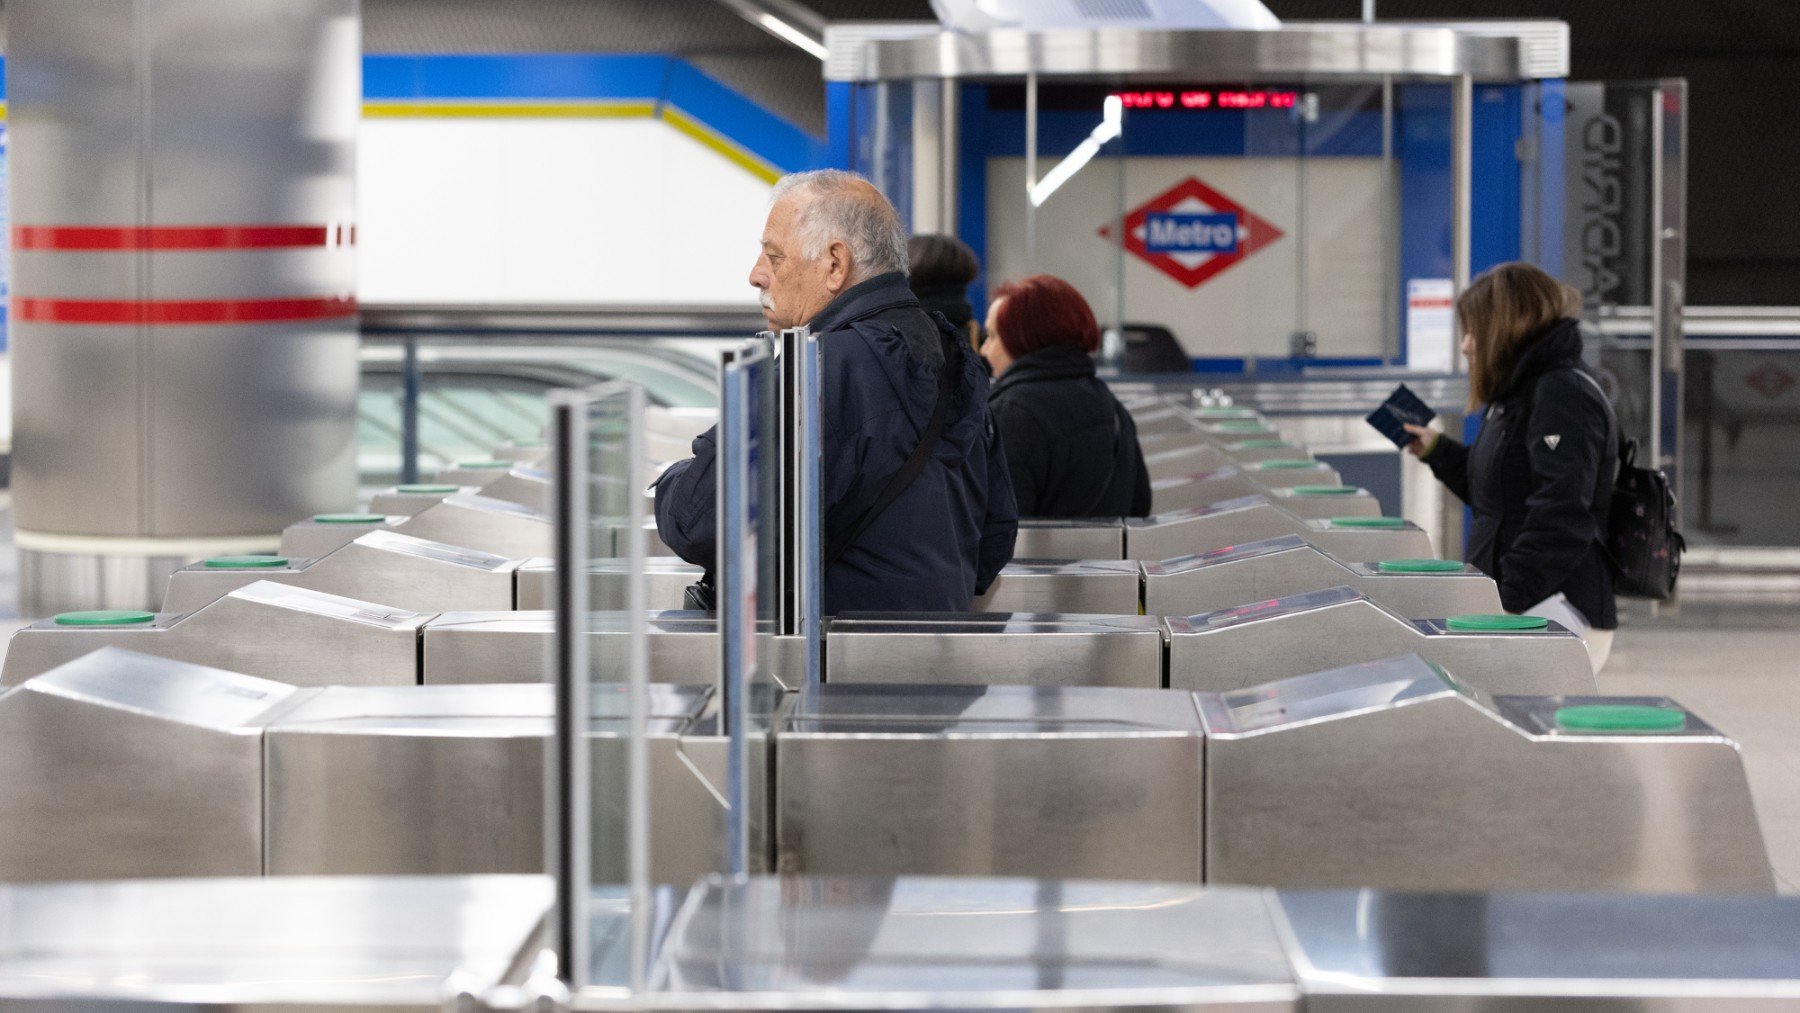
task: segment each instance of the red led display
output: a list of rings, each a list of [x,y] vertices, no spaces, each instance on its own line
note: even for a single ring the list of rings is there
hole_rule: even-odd
[[[1136,91],[1115,93],[1126,109],[1166,110],[1171,109],[1281,109],[1294,108],[1300,93],[1292,91],[1234,90],[1193,90],[1189,91]]]

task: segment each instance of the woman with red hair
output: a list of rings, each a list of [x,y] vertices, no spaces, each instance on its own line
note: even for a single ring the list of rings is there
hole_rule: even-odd
[[[1150,505],[1149,481],[1133,419],[1097,376],[1091,355],[1100,345],[1099,327],[1090,306],[1073,286],[1054,276],[1036,275],[1000,286],[990,304],[981,353],[996,374],[989,405],[1005,452],[1021,517],[1060,518],[1147,515]]]

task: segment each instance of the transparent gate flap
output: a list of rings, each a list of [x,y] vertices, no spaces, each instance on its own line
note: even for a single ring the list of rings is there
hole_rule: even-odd
[[[551,902],[550,881],[541,876],[467,876],[463,877],[301,877],[180,879],[0,886],[0,996],[8,999],[133,1000],[242,1008],[254,1004],[440,1007],[450,983],[478,990],[502,983],[540,925]]]
[[[652,980],[659,992],[792,992],[795,1006],[815,1005],[828,993],[883,1005],[955,1005],[958,995],[987,1007],[996,993],[1128,989],[1138,1000],[1173,1007],[1231,999],[1291,1006],[1297,999],[1263,891],[1166,884],[985,878],[902,877],[897,879],[788,877],[703,881],[670,931]],[[1117,997],[1096,997],[1093,1006],[1127,1006]],[[1167,995],[1147,1000],[1146,990],[1171,990]],[[884,1002],[874,993],[897,993]]]

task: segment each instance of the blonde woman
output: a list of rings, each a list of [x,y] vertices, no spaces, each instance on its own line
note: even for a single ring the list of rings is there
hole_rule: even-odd
[[[1424,427],[1407,426],[1414,438],[1407,449],[1427,464],[1437,478],[1472,509],[1473,517],[1464,559],[1497,580],[1502,605],[1510,612],[1558,616],[1563,605],[1573,610],[1597,673],[1605,662],[1617,622],[1611,573],[1602,548],[1617,458],[1612,412],[1600,387],[1581,363],[1582,339],[1562,283],[1530,264],[1509,262],[1478,276],[1455,303],[1469,370],[1469,411],[1485,407],[1480,433],[1471,446]]]

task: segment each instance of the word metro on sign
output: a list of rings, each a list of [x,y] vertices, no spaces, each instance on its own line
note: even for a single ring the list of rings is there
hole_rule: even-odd
[[[1145,246],[1149,251],[1161,253],[1194,252],[1235,254],[1238,250],[1238,216],[1232,213],[1217,212],[1213,213],[1152,213],[1145,217]]]

